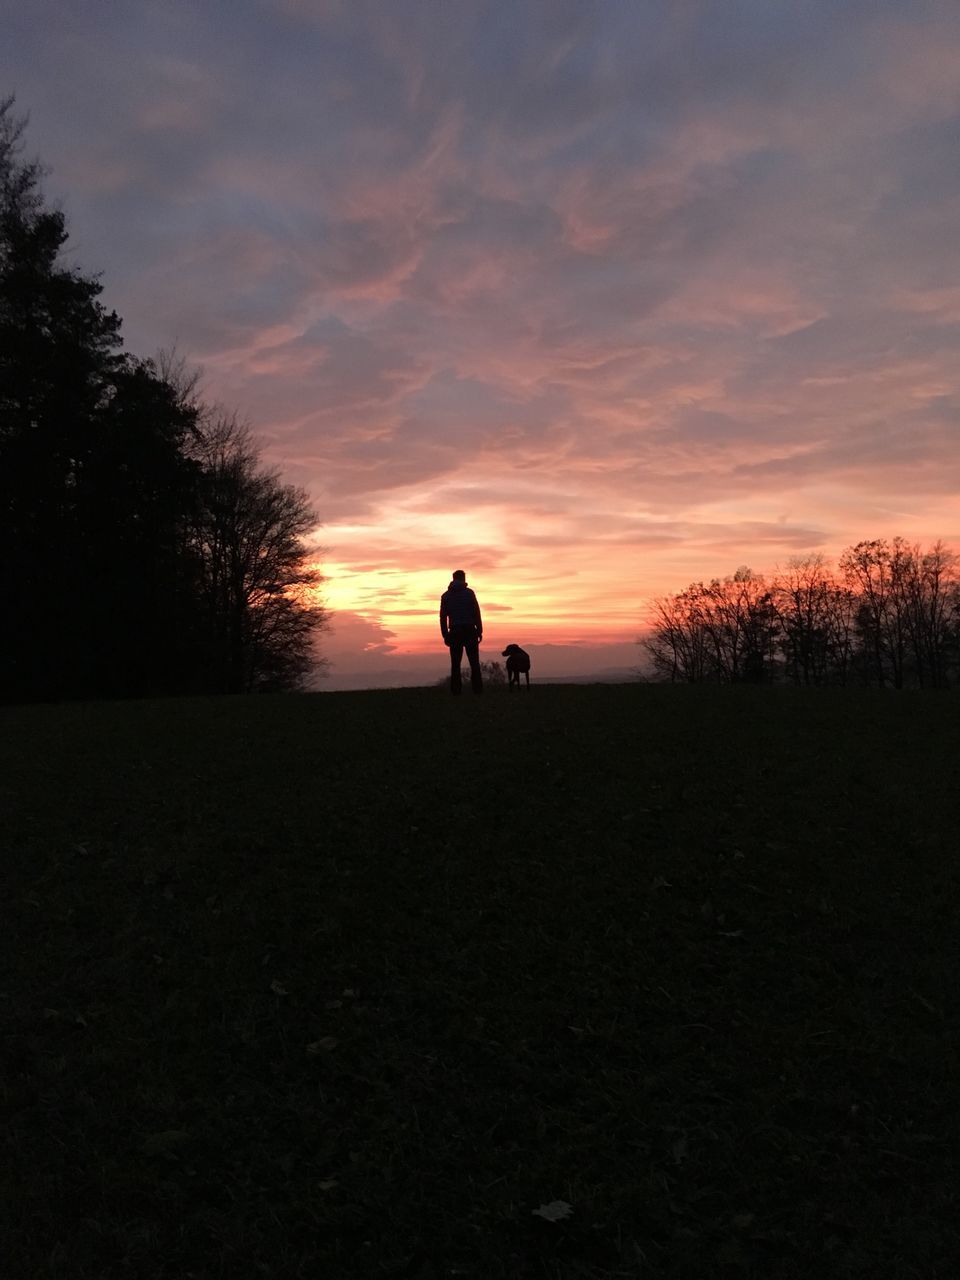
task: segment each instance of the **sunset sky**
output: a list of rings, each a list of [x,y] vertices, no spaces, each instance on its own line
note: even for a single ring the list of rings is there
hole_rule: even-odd
[[[895,534],[960,544],[960,6],[952,0],[263,0],[0,0],[0,85],[30,117],[26,147],[51,169],[45,189],[67,212],[72,263],[103,275],[105,302],[123,316],[126,345],[140,356],[173,346],[204,371],[205,393],[248,418],[270,463],[313,496],[335,630],[325,643],[336,682],[389,682],[444,670],[435,607],[453,568],[464,567],[487,615],[485,658],[514,640],[534,652],[535,673],[572,674],[631,665],[649,599],[746,564],[763,573],[810,549],[834,557],[851,541]]]

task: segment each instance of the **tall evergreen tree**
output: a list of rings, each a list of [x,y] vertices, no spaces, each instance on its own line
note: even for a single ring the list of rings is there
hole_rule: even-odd
[[[78,590],[72,601],[73,616],[84,637],[83,649],[90,663],[87,682],[93,692],[109,694],[175,692],[192,686],[191,657],[186,640],[192,627],[195,608],[184,546],[200,468],[186,453],[196,430],[196,410],[180,402],[174,389],[161,379],[151,362],[130,361],[116,373],[112,394],[99,415],[97,445],[77,483],[78,539],[75,554]]]
[[[115,376],[122,367],[118,317],[101,306],[99,282],[63,265],[59,257],[67,236],[63,214],[47,208],[40,193],[40,167],[21,160],[22,121],[13,116],[13,99],[0,102],[0,588],[8,620],[0,635],[0,676],[7,691],[22,697],[64,692],[69,688],[70,620],[77,591],[67,559],[69,549],[78,546],[78,491],[83,474],[97,452],[102,411],[113,393]]]
[[[0,596],[6,621],[0,632],[0,697],[21,699],[295,687],[314,662],[313,637],[326,618],[315,597],[320,575],[308,564],[305,537],[317,523],[306,496],[263,468],[248,431],[204,408],[180,365],[162,358],[159,366],[122,354],[119,318],[100,304],[100,281],[64,264],[65,219],[43,202],[40,167],[22,160],[22,126],[9,99],[0,102]]]

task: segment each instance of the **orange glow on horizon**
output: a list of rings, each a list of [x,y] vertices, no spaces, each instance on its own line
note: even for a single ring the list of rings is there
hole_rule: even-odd
[[[752,6],[474,6],[438,22],[435,5],[319,5],[283,0],[284,21],[255,5],[226,52],[214,7],[184,0],[190,21],[159,25],[144,4],[121,26],[91,5],[81,59],[72,25],[56,25],[38,42],[29,23],[13,24],[0,52],[31,120],[29,144],[52,169],[83,263],[104,274],[104,302],[123,316],[126,348],[144,354],[174,345],[205,372],[203,396],[248,420],[268,465],[309,494],[321,522],[315,545],[333,625],[319,646],[343,672],[438,650],[437,603],[453,568],[464,568],[482,603],[487,640],[564,647],[557,664],[593,645],[617,666],[659,597],[746,566],[767,577],[793,557],[820,552],[834,567],[845,546],[876,537],[960,546],[960,400],[957,394],[958,247],[955,163],[960,6],[811,5]],[[278,72],[266,114],[244,58],[248,50]]]

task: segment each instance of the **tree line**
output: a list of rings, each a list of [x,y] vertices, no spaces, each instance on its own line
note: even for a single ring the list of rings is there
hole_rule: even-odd
[[[307,540],[318,522],[306,494],[263,465],[250,432],[234,414],[204,403],[183,362],[170,357],[143,360],[121,351],[120,318],[100,302],[101,282],[66,264],[63,250],[68,237],[63,213],[47,206],[41,189],[42,169],[22,158],[22,127],[10,98],[0,101],[0,600],[4,605],[0,641],[0,700],[225,692],[295,688],[314,663],[314,641],[327,616],[317,597],[321,576],[309,563]]]
[[[768,581],[744,566],[725,579],[693,583],[681,592],[654,600],[649,633],[641,642],[658,678],[671,681],[760,682],[779,680],[801,685],[845,685],[854,683],[899,688],[910,686],[944,688],[960,681],[960,558],[940,541],[926,549],[897,537],[859,542],[843,551],[836,572],[820,554],[794,558]]]

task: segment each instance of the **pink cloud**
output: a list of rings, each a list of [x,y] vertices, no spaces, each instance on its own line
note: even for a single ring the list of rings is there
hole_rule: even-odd
[[[35,146],[56,168],[84,266],[105,270],[106,300],[124,315],[131,348],[148,353],[174,342],[205,366],[207,393],[249,417],[270,462],[312,493],[322,517],[339,629],[326,642],[338,662],[386,663],[435,646],[434,601],[458,562],[477,577],[493,619],[538,640],[624,643],[649,596],[734,567],[903,529],[918,537],[957,534],[957,351],[960,185],[955,176],[960,10],[785,5],[759,23],[683,5],[652,18],[644,6],[519,6],[487,18],[463,6],[372,6],[287,0],[237,10],[230,43],[200,5],[134,6],[122,22],[64,17],[36,0],[45,40],[15,23],[0,69],[14,75],[38,128]]]

